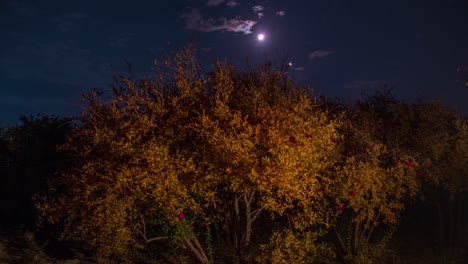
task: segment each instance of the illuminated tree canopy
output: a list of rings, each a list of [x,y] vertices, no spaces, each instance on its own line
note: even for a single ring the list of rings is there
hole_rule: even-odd
[[[397,223],[399,213],[404,207],[404,199],[418,190],[418,163],[412,156],[380,139],[372,125],[372,112],[358,110],[333,114],[305,88],[295,85],[288,75],[268,65],[243,71],[225,62],[215,61],[210,72],[203,72],[192,49],[185,49],[160,63],[156,61],[154,74],[140,79],[124,75],[116,77],[111,94],[94,92],[84,96],[87,105],[68,141],[61,149],[75,156],[77,165],[61,174],[46,196],[37,197],[37,206],[44,222],[63,225],[63,237],[81,237],[90,241],[103,261],[131,259],[134,252],[154,250],[156,245],[170,245],[168,252],[154,251],[156,255],[178,262],[187,261],[183,256],[201,263],[214,262],[214,251],[224,250],[227,258],[242,263],[249,263],[255,260],[266,263],[280,263],[294,254],[295,263],[310,263],[320,255],[357,263],[364,256],[371,256],[369,243],[377,225]],[[256,242],[265,244],[252,255],[252,240],[262,235],[267,237]],[[328,233],[336,237],[333,241],[319,240]],[[334,251],[328,242],[334,242],[338,249]],[[353,239],[342,237],[352,231]],[[353,228],[343,229],[343,223]]]

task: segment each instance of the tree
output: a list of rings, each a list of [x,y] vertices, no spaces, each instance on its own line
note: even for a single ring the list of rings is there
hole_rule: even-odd
[[[192,49],[186,49],[160,64],[156,64],[156,76],[134,80],[132,76],[117,76],[110,96],[95,92],[85,96],[88,104],[69,140],[62,148],[76,157],[79,162],[73,169],[62,172],[63,186],[52,186],[49,195],[40,197],[37,206],[45,220],[64,225],[63,237],[79,236],[90,240],[103,259],[130,258],[137,249],[149,248],[153,242],[173,246],[173,250],[188,250],[201,263],[207,263],[213,259],[209,239],[212,230],[231,247],[235,258],[240,262],[251,262],[250,247],[255,222],[265,210],[277,217],[289,215],[295,225],[304,227],[327,220],[314,207],[320,203],[320,178],[324,169],[334,162],[337,121],[330,120],[325,113],[314,106],[314,102],[301,87],[296,87],[286,75],[272,69],[272,65],[242,73],[226,63],[215,63],[213,71],[207,75],[202,73]],[[157,253],[160,257],[176,259],[175,251],[171,254]],[[207,230],[207,235],[203,237],[201,230]]]
[[[333,119],[342,120],[338,129],[339,137],[335,137],[336,151],[333,161],[326,166],[319,178],[319,188],[320,200],[310,207],[304,207],[326,220],[303,226],[296,224],[283,231],[275,232],[271,238],[270,243],[262,246],[263,254],[257,259],[263,263],[284,263],[290,261],[297,263],[313,263],[317,261],[328,263],[375,263],[384,260],[386,251],[389,242],[409,197],[414,197],[420,188],[421,167],[413,154],[394,141],[383,127],[388,120],[381,115],[387,105],[375,104],[374,98],[365,98],[355,103],[337,102],[321,99],[319,105]],[[302,218],[308,212],[300,207],[295,207],[297,217]],[[387,100],[390,105],[392,100],[384,95],[381,96]]]
[[[380,91],[375,94],[367,97],[359,105],[362,120],[369,120],[371,134],[380,141],[386,145],[410,155],[418,162],[417,175],[422,184],[422,192],[419,197],[429,200],[436,207],[439,224],[439,245],[441,261],[447,261],[447,257],[454,258],[455,241],[462,242],[464,238],[455,230],[463,230],[463,221],[463,194],[466,193],[467,173],[466,161],[468,148],[467,143],[467,120],[436,101],[402,101],[397,99],[388,91]],[[420,213],[421,209],[414,208]],[[358,126],[363,126],[361,121]],[[415,205],[423,205],[422,202]]]
[[[387,121],[382,115],[383,104],[374,104],[373,98],[365,98],[349,105],[340,103],[332,107],[343,110],[345,123],[341,128],[340,132],[343,136],[340,143],[341,153],[334,166],[328,175],[329,179],[323,186],[324,207],[329,210],[334,223],[329,239],[334,242],[338,259],[345,263],[375,263],[383,258],[394,228],[398,224],[400,214],[404,208],[408,197],[415,197],[420,187],[420,178],[421,170],[417,160],[411,153],[389,138],[387,134],[388,129],[383,127]]]
[[[197,192],[206,193],[205,197],[214,225],[223,224],[223,232],[227,235],[223,241],[236,251],[236,257],[241,263],[249,261],[249,248],[255,220],[262,211],[269,211],[271,215],[282,216],[289,215],[293,224],[299,226],[308,226],[320,223],[326,220],[318,210],[313,210],[320,200],[320,178],[325,168],[328,168],[334,159],[337,121],[328,119],[326,113],[319,110],[301,87],[295,87],[287,76],[277,71],[272,70],[270,65],[250,72],[238,74],[234,68],[224,63],[215,64],[215,69],[209,80],[211,101],[200,116],[200,120],[193,128],[204,144],[196,154],[198,160],[197,164],[202,167],[202,178],[210,182],[201,181],[193,182]]]
[[[17,225],[21,224],[30,225],[34,224],[34,207],[32,199],[33,195],[47,190],[47,181],[53,178],[54,174],[67,165],[65,156],[57,151],[57,146],[64,143],[66,135],[70,129],[69,118],[50,117],[42,115],[28,117],[24,116],[20,117],[21,124],[6,128],[1,136],[0,145],[1,150],[0,159],[3,201],[2,206],[3,223],[10,225]]]
[[[189,229],[187,218],[201,214],[200,206],[189,192],[187,182],[193,173],[193,162],[179,153],[179,144],[183,144],[187,138],[183,126],[195,117],[189,115],[192,106],[197,105],[198,96],[192,92],[202,92],[204,83],[202,79],[195,79],[198,68],[192,60],[192,52],[178,54],[173,61],[167,60],[165,66],[176,67],[172,80],[162,74],[153,79],[134,80],[129,76],[116,76],[110,100],[106,100],[104,94],[96,92],[83,96],[89,105],[79,118],[80,125],[75,128],[68,141],[62,148],[80,161],[73,169],[62,172],[63,186],[53,186],[49,196],[37,198],[41,200],[37,205],[45,219],[52,223],[61,223],[64,228],[62,238],[82,237],[89,240],[103,259],[124,258],[133,250],[144,248],[151,242],[156,243],[173,239],[170,235],[177,231],[183,232],[174,238],[175,242],[190,248],[202,264],[208,261],[198,241]]]
[[[464,195],[468,189],[468,169],[466,165],[468,158],[468,124],[466,119],[436,101],[428,102],[420,101],[405,105],[406,110],[410,113],[408,123],[411,123],[410,129],[398,135],[398,138],[404,138],[408,140],[407,147],[423,165],[421,170],[424,175],[424,195],[437,209],[439,237],[438,239],[441,261],[446,263],[450,259],[456,259],[456,248],[463,248],[463,242],[466,238],[458,230],[464,230],[463,223],[467,221],[463,219],[464,205]]]

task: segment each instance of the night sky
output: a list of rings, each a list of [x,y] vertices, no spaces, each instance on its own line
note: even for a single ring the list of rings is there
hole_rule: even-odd
[[[77,114],[83,106],[79,95],[94,88],[107,90],[114,74],[125,70],[127,62],[132,64],[135,72],[143,74],[150,69],[154,58],[192,42],[199,50],[202,63],[209,63],[215,58],[226,58],[235,65],[244,66],[247,58],[253,64],[271,60],[277,63],[282,61],[291,62],[290,73],[298,82],[310,84],[319,95],[356,98],[364,91],[368,91],[386,84],[392,86],[396,95],[401,98],[442,99],[446,104],[463,113],[468,112],[468,0],[463,0],[303,0],[259,0],[243,0],[101,1],[34,1],[0,0],[0,120],[12,124],[16,123],[20,114],[27,115],[41,113],[60,116]],[[257,34],[264,34],[264,40],[258,41]]]

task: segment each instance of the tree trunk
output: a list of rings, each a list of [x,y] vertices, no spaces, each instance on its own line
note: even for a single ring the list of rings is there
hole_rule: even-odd
[[[354,230],[354,250],[353,250],[355,255],[358,255],[361,246],[360,239],[359,230],[360,232],[360,223],[358,222],[356,222]]]
[[[445,236],[446,238],[445,226],[444,215],[444,211],[442,208],[442,200],[443,200],[440,193],[439,194],[439,199],[437,199],[436,204],[439,223],[439,253],[440,263],[444,263],[443,264],[447,263],[446,254],[446,249],[445,251],[446,245],[446,241]]]
[[[197,238],[194,236],[190,237],[186,237],[182,238],[182,240],[185,244],[192,252],[195,256],[200,262],[200,263],[205,264],[209,263],[209,260]]]
[[[250,196],[244,195],[245,211],[245,228],[241,241],[240,254],[239,259],[240,263],[248,263],[249,259],[249,249],[252,230],[252,223],[253,221],[252,216],[252,212],[251,207],[255,193],[255,190],[252,190]]]
[[[455,252],[456,243],[455,242],[456,223],[454,206],[454,202],[455,198],[453,194],[450,194],[448,201],[448,220],[447,222],[448,226],[447,225],[448,232],[448,245],[447,255],[449,259],[453,259]]]

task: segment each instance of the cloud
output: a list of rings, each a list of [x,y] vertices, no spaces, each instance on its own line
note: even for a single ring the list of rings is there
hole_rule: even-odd
[[[206,3],[207,6],[218,6],[224,3],[226,1],[224,0],[208,0]],[[226,6],[231,7],[235,7],[241,4],[238,2],[234,0],[230,0],[226,2]]]
[[[226,0],[208,0],[206,4],[208,6],[217,6],[223,3]]]
[[[336,52],[332,51],[326,50],[315,50],[317,51],[310,52],[308,55],[309,59],[313,60],[321,58],[326,57]]]
[[[262,12],[264,9],[264,7],[260,5],[255,5],[257,6],[253,6],[252,9],[257,15],[259,20],[260,19],[264,16],[264,13]]]
[[[277,15],[282,17],[286,15],[285,11],[284,11],[280,10],[282,11],[277,11],[276,14]]]
[[[248,34],[252,33],[251,28],[258,22],[250,20],[242,20],[238,18],[227,19],[223,17],[216,19],[211,18],[207,19],[204,19],[201,13],[196,9],[192,8],[189,12],[183,14],[180,16],[186,20],[186,29],[188,29],[205,32],[210,32],[214,31],[223,30],[234,32],[243,32],[244,34]]]
[[[252,10],[256,13],[264,10],[264,7],[261,5],[257,5],[253,7],[252,6]]]
[[[230,0],[225,4],[229,7],[235,7],[241,4],[239,4],[239,3],[233,0]]]

